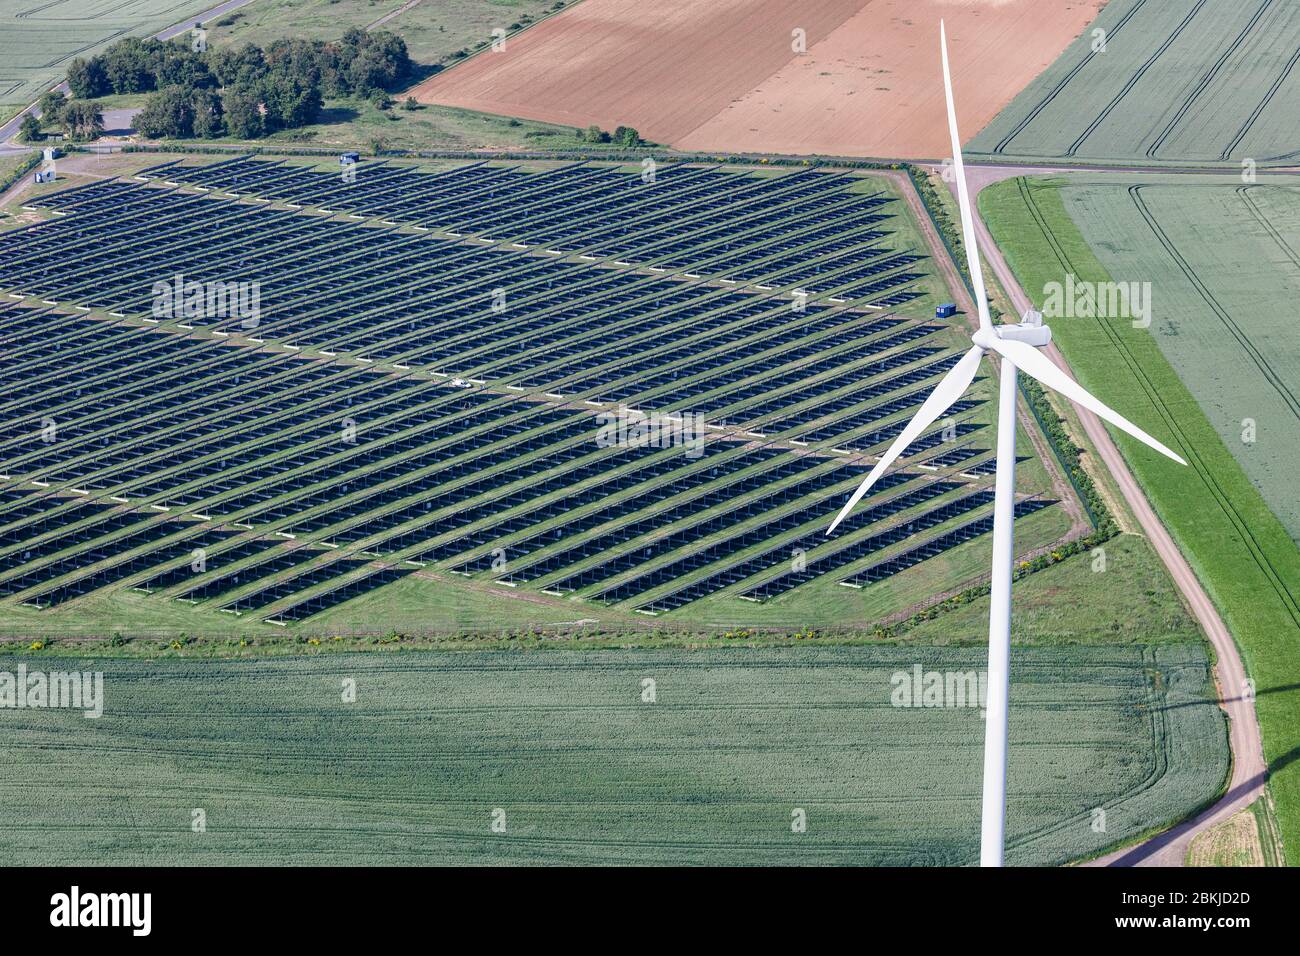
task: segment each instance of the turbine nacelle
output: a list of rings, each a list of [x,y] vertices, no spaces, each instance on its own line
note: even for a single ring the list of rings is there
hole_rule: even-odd
[[[1046,326],[1028,326],[1020,324],[1006,324],[976,331],[972,336],[972,343],[985,352],[992,351],[997,352],[1001,351],[997,343],[1010,341],[1019,342],[1038,348],[1045,348],[1051,341],[1051,330]]]
[[[1044,324],[1041,312],[1030,309],[1026,311],[1020,323],[995,326],[994,330],[1001,339],[1023,342],[1038,348],[1045,348],[1051,341],[1052,337],[1050,328]]]
[[[1038,348],[1046,347],[1051,342],[1051,330],[1046,326],[1029,326],[1021,324],[1005,324],[977,330],[972,336],[972,343],[984,351],[999,351],[996,343],[1011,341],[1020,342]]]

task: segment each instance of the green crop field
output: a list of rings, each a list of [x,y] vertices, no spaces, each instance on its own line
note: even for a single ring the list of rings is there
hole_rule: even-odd
[[[562,7],[575,0],[552,0],[436,0],[410,4],[405,0],[363,0],[341,3],[336,0],[258,0],[247,7],[208,22],[209,45],[252,43],[266,47],[277,39],[290,37],[313,40],[334,40],[349,28],[386,30],[402,37],[418,70],[446,61],[457,51],[492,41],[494,29],[512,32],[544,16],[554,7]]]
[[[1295,334],[1294,305],[1300,298],[1300,178],[1269,176],[1250,186],[1235,178],[1147,177],[1137,180],[1076,177],[1060,190],[1066,209],[1109,273],[1119,281],[1150,281],[1153,310],[1152,335],[1225,444],[1293,538],[1300,542],[1300,502],[1295,493],[1295,475],[1300,459],[1300,341]]]
[[[1291,163],[1300,151],[1300,115],[1294,107],[1300,88],[1300,6],[1288,0],[1110,0],[1094,23],[970,142],[968,155],[1039,160],[1162,163]]]
[[[980,649],[876,647],[785,650],[336,655],[286,660],[57,661],[57,667],[103,670],[103,715],[95,721],[68,710],[1,710],[7,745],[0,754],[0,829],[12,864],[171,863],[970,864],[976,856],[983,720],[977,706],[899,706],[915,672],[969,675],[984,663]],[[1008,815],[1008,863],[1053,864],[1084,856],[1180,817],[1217,795],[1228,769],[1224,723],[1207,689],[1206,659],[1193,644],[1155,647],[1025,648],[1013,652]],[[28,668],[56,670],[54,658],[21,659]]]
[[[0,0],[0,103],[30,102],[51,86],[61,81],[68,63],[76,57],[90,55],[119,38],[150,34],[180,23],[214,5],[214,0],[59,0],[40,4],[29,0]]]
[[[1130,319],[1076,319],[1053,320],[1053,333],[1082,384],[1181,452],[1191,464],[1186,469],[1141,451],[1126,437],[1118,436],[1118,446],[1226,620],[1240,647],[1258,695],[1256,704],[1285,844],[1300,843],[1300,769],[1293,760],[1300,744],[1300,611],[1295,590],[1300,579],[1300,551],[1236,458],[1211,420],[1217,411],[1197,402],[1198,379],[1209,372],[1189,373],[1186,385],[1162,350],[1162,327],[1135,328]],[[981,212],[1025,289],[1034,295],[1069,274],[1093,282],[1169,279],[1170,267],[1147,260],[1153,274],[1111,276],[1068,212],[1059,179],[1012,179],[981,192]],[[1221,316],[1207,305],[1188,301],[1184,310],[1166,312],[1158,294],[1156,307],[1191,338],[1216,325],[1227,339]],[[1156,238],[1137,239],[1110,228],[1091,237],[1104,259],[1115,248],[1161,246]],[[1238,371],[1232,384],[1245,394],[1262,395],[1259,369],[1250,374]],[[1246,328],[1264,333],[1276,322],[1258,308],[1239,319]],[[1277,278],[1256,290],[1261,301],[1279,301]],[[1206,356],[1206,362],[1232,359],[1239,342]],[[1270,254],[1275,265],[1286,259],[1277,249]],[[1170,204],[1160,204],[1168,220]]]

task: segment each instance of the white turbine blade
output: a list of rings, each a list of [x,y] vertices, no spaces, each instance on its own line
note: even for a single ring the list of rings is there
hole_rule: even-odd
[[[948,121],[962,228],[962,235],[981,328],[989,328],[991,324],[969,199],[956,117],[946,42],[946,32],[941,19],[941,51]]]
[[[974,379],[983,350],[977,346],[970,349],[938,384],[907,425],[856,490],[825,533],[831,534],[878,479],[916,437],[959,399]]]
[[[1183,465],[1188,464],[1183,458],[1092,395],[1062,371],[1038,349],[1024,342],[993,337],[991,347],[1013,363],[1017,368],[1036,379],[1044,385],[1058,392],[1134,437],[1169,458]]]

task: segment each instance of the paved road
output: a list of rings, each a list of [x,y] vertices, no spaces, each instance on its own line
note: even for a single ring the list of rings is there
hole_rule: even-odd
[[[160,40],[169,40],[189,31],[196,22],[205,22],[253,2],[253,0],[224,0],[226,1],[180,23],[165,29],[153,36]],[[32,147],[16,147],[9,142],[16,136],[23,117],[29,114],[39,117],[41,113],[34,102],[0,127],[0,154],[30,149]],[[53,88],[65,94],[69,94],[68,84],[64,82]]]
[[[109,137],[118,137],[127,136],[134,132],[133,124],[136,115],[141,112],[141,108],[117,108],[102,111],[102,119],[105,135]]]
[[[1245,696],[1246,671],[1234,640],[1210,598],[1146,498],[1103,423],[1094,414],[1078,408],[1083,427],[1145,533],[1213,645],[1218,659],[1214,672],[1221,703],[1229,718],[1233,767],[1228,789],[1221,799],[1198,816],[1144,842],[1097,859],[1089,865],[1181,866],[1190,844],[1197,834],[1227,819],[1260,796],[1268,774],[1253,700]],[[972,210],[978,241],[985,258],[1021,315],[1032,303],[1009,267],[976,208]],[[968,187],[975,203],[981,190],[994,183],[1020,175],[1042,174],[1047,171],[1038,167],[968,166]],[[1071,371],[1054,343],[1044,351],[1059,368]],[[1074,170],[1054,169],[1053,175]]]

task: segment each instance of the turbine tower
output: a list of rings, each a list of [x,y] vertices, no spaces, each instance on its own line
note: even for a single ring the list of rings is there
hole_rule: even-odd
[[[1050,329],[1035,315],[1018,324],[991,324],[966,183],[954,105],[944,26],[941,20],[941,52],[948,121],[965,251],[980,323],[969,350],[943,378],[835,518],[826,534],[830,535],[907,446],[959,399],[974,379],[982,357],[991,352],[1001,357],[998,411],[993,540],[980,859],[982,867],[1003,865],[1006,781],[1007,715],[1009,684],[1009,647],[1015,489],[1015,449],[1017,374],[1020,370],[1181,465],[1185,460],[1082,388],[1039,351],[1051,341]]]

